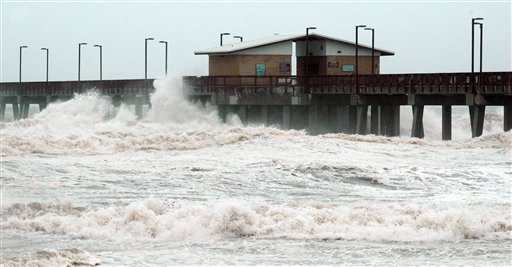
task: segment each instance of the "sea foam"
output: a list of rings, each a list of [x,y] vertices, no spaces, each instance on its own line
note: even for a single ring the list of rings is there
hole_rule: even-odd
[[[334,205],[322,202],[296,202],[279,204],[255,203],[233,200],[203,203],[183,202],[170,202],[151,198],[121,207],[80,208],[67,204],[45,204],[39,203],[10,205],[2,210],[2,230],[7,231],[21,231],[71,236],[75,238],[98,239],[161,241],[206,241],[231,238],[275,238],[324,240],[322,239],[362,240],[384,242],[413,242],[458,241],[466,239],[512,240],[512,219],[509,204],[463,203],[428,203],[422,204],[411,202],[406,203],[392,202],[387,203],[361,202],[339,205]]]

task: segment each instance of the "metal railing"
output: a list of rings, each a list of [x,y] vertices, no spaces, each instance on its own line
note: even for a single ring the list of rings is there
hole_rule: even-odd
[[[155,90],[151,85],[146,92],[144,85],[144,80],[142,79],[132,80],[105,80],[83,81],[79,83],[76,81],[70,81],[40,82],[24,82],[20,83],[16,82],[0,83],[0,96],[50,96],[57,95],[64,96],[68,95],[70,96],[76,93],[81,93],[92,90],[104,95],[142,95],[151,93]],[[152,84],[152,80],[148,80],[148,84]]]
[[[309,76],[309,86],[311,94],[433,94],[467,94],[472,93],[471,73],[430,73],[426,74],[397,74],[375,75],[359,75],[357,89],[354,75],[333,76]],[[186,90],[192,94],[206,94],[218,92],[229,94],[242,90],[272,90],[276,88],[280,88],[287,92],[289,88],[302,92],[305,80],[303,76],[204,76],[198,77],[186,75],[183,79]],[[478,94],[512,94],[512,72],[487,72],[475,74],[475,89]]]

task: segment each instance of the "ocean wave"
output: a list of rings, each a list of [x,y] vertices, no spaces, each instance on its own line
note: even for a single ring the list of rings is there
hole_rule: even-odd
[[[64,135],[41,133],[25,133],[20,129],[19,134],[14,134],[14,129],[5,130],[2,134],[2,146],[1,155],[6,156],[40,153],[49,154],[83,154],[87,155],[104,154],[109,154],[127,151],[150,150],[191,150],[214,146],[220,146],[234,144],[258,138],[287,135],[294,136],[305,134],[301,131],[294,131],[286,133],[278,129],[262,127],[220,127],[201,130],[176,130],[171,127],[140,123],[136,125],[117,130],[98,130],[80,134],[74,133]]]
[[[0,265],[5,267],[32,266],[93,266],[100,265],[101,261],[93,256],[89,253],[83,250],[74,248],[70,249],[53,249],[43,250],[32,253],[23,253],[13,258],[0,258]]]
[[[322,137],[326,138],[331,138],[349,141],[359,142],[378,143],[401,144],[408,144],[424,146],[441,147],[446,147],[458,149],[471,148],[512,148],[512,131],[505,132],[501,132],[484,135],[476,138],[465,139],[461,140],[443,141],[426,138],[398,137],[393,137],[369,135],[332,134],[327,134]]]
[[[168,202],[151,198],[122,207],[109,207],[81,208],[66,204],[13,204],[3,209],[1,225],[5,232],[10,230],[67,235],[80,238],[170,241],[205,241],[230,238],[262,238],[332,240],[361,240],[385,242],[413,242],[458,241],[466,239],[512,240],[512,220],[510,212],[510,205],[483,203],[390,203],[359,202],[338,206],[320,202],[315,203],[253,204],[234,200],[212,203]]]

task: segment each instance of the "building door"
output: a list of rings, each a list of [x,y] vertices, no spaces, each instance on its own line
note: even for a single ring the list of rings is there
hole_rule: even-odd
[[[318,76],[319,74],[319,64],[314,63],[310,63],[309,65],[308,63],[308,75],[311,76]]]

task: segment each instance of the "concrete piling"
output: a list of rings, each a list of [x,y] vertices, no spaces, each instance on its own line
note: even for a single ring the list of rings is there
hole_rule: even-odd
[[[6,107],[6,103],[2,103],[4,102],[0,103],[0,121],[4,121],[5,119],[5,113]]]
[[[239,105],[237,109],[237,114],[239,118],[242,123],[242,124],[246,125],[247,123],[247,106],[245,105]]]
[[[308,132],[313,134],[318,133],[319,124],[318,121],[318,109],[319,109],[317,105],[311,105],[309,106],[308,115],[309,119],[308,128]]]
[[[374,135],[378,135],[379,134],[378,123],[378,118],[379,106],[377,105],[371,105],[370,118],[371,122],[370,127],[370,133]]]
[[[505,105],[504,108],[504,131],[508,131],[512,129],[512,106],[508,105]]]
[[[268,111],[268,106],[261,106],[260,111],[260,119],[261,123],[263,123],[265,125],[269,124],[268,123],[269,118]]]
[[[387,136],[400,136],[400,106],[394,105],[379,105],[379,134]]]
[[[283,118],[283,126],[282,126],[284,130],[288,130],[291,129],[291,121],[292,117],[291,106],[283,106],[283,112],[282,110]]]
[[[451,105],[443,105],[442,108],[442,140],[451,140],[452,138],[452,124],[451,126],[452,120],[452,109]]]
[[[411,137],[422,138],[424,138],[423,116],[424,110],[424,106],[422,105],[414,105],[413,107],[412,105],[413,113],[413,120],[412,124]]]
[[[139,96],[139,95],[135,97],[135,113],[137,117],[138,120],[142,119],[142,108],[143,96]]]
[[[472,124],[472,137],[478,137],[482,135],[483,129],[484,120],[485,112],[485,106],[484,106],[477,105],[473,106],[473,116],[471,124]]]
[[[361,105],[357,106],[357,113],[356,132],[357,134],[364,135],[366,134],[367,120],[368,106],[366,105]]]

